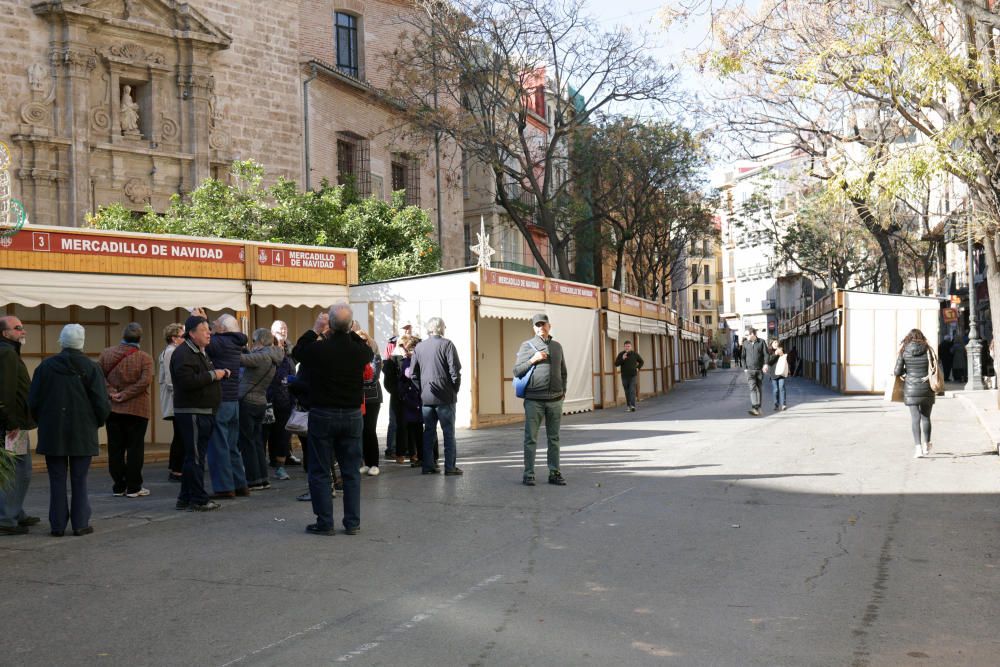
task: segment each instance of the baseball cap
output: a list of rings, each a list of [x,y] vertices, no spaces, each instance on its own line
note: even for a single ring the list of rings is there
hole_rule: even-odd
[[[549,319],[545,313],[538,313],[533,315],[531,320],[533,326],[542,323],[549,323]]]

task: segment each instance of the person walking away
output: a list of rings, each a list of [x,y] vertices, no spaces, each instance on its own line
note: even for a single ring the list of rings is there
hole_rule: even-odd
[[[343,483],[344,508],[342,525],[346,534],[353,535],[359,533],[361,516],[360,473],[362,454],[363,418],[361,412],[364,396],[364,371],[373,356],[371,350],[357,334],[350,331],[353,312],[347,303],[331,305],[329,313],[320,315],[312,329],[301,336],[293,350],[293,355],[307,371],[310,410],[308,423],[309,441],[309,486],[313,510],[317,521],[306,528],[307,533],[322,535],[334,535],[333,507],[330,493],[332,458],[336,458],[340,466]]]
[[[90,525],[91,509],[87,493],[87,477],[92,458],[99,453],[98,429],[105,424],[112,411],[104,376],[99,366],[84,355],[85,331],[80,324],[67,324],[59,335],[60,353],[43,361],[35,372],[29,391],[28,404],[33,420],[39,425],[37,452],[45,456],[50,485],[49,519],[51,535],[62,537],[69,522],[75,536],[91,534],[94,528]],[[67,476],[71,486],[71,501],[67,504]]]
[[[544,420],[547,440],[547,460],[550,484],[564,486],[566,482],[560,471],[560,423],[567,379],[567,372],[562,345],[551,337],[551,326],[547,314],[537,313],[531,320],[535,336],[522,343],[516,356],[513,377],[521,378],[531,370],[531,377],[525,391],[524,406],[525,411],[524,450],[524,470],[522,483],[528,486],[535,486],[534,467],[538,433]]]
[[[455,435],[455,426],[457,395],[461,385],[461,364],[454,342],[444,337],[446,326],[440,317],[432,317],[426,324],[428,338],[414,349],[411,376],[420,393],[423,427],[422,452],[422,474],[436,474],[440,472],[436,464],[437,455],[436,446],[437,426],[440,421],[443,436],[446,476],[461,476],[464,471],[457,466],[457,445]]]
[[[386,389],[390,392],[390,407],[387,437],[386,458],[388,459],[396,457],[398,463],[400,458],[406,458],[400,456],[397,450],[396,443],[397,439],[396,435],[400,423],[398,420],[398,410],[391,409],[392,403],[391,398],[394,390],[390,390]],[[408,337],[412,335],[412,324],[405,320],[400,327],[398,334],[389,338],[386,345],[382,356],[383,364],[393,358],[399,339],[405,336]]]
[[[743,367],[742,341],[739,341],[734,347],[733,352],[733,356],[737,367]]]
[[[960,337],[956,337],[952,347],[952,373],[954,381],[964,383],[968,381],[967,354],[965,341]]]
[[[703,378],[707,377],[709,366],[711,362],[711,358],[709,354],[707,349],[703,349],[701,354],[699,358],[699,365],[701,377]]]
[[[239,396],[241,356],[248,341],[247,336],[241,332],[238,321],[229,314],[218,317],[213,335],[206,351],[215,368],[228,371],[228,375],[221,383],[222,400],[216,416],[215,429],[211,437],[207,458],[212,486],[214,493],[213,498],[228,498],[249,493],[244,463],[239,448]]]
[[[767,350],[765,342],[758,338],[756,330],[751,328],[744,339],[742,351],[750,396],[751,407],[749,413],[754,416],[759,416],[762,399],[762,389],[763,375],[768,371],[767,360]]]
[[[170,371],[170,360],[174,351],[178,345],[183,344],[184,324],[174,323],[166,326],[163,331],[163,337],[167,345],[158,358],[157,373],[157,379],[159,387],[159,398],[162,418],[166,421],[173,422],[173,386]],[[168,464],[168,481],[180,483],[182,476],[184,457],[184,446],[178,430],[174,427],[170,446]]]
[[[946,336],[938,345],[938,358],[941,364],[943,376],[945,381],[950,381],[952,376],[952,358],[953,360],[952,348],[953,342],[950,336]]]
[[[643,367],[644,361],[640,355],[632,349],[632,342],[627,340],[623,344],[623,351],[618,354],[614,362],[615,367],[620,368],[621,381],[625,395],[628,412],[636,412],[637,400],[636,396],[638,371]]]
[[[902,341],[895,366],[894,376],[904,378],[903,402],[909,408],[914,446],[914,458],[920,458],[929,454],[931,450],[931,423],[930,419],[936,396],[930,385],[929,379],[931,372],[931,357],[933,353],[923,333],[918,329],[912,329]]]
[[[5,488],[0,484],[0,535],[15,535],[28,533],[30,527],[39,523],[41,518],[25,514],[23,506],[31,478],[32,468],[28,431],[37,428],[28,406],[30,379],[26,366],[21,358],[21,349],[26,339],[25,328],[20,319],[12,315],[0,317],[0,437],[4,438],[4,448],[14,460],[13,477],[9,486]]]
[[[412,364],[414,351],[420,341],[416,336],[402,337],[397,348],[402,350],[399,364],[400,370],[398,390],[402,407],[401,420],[398,425],[397,432],[397,453],[399,442],[405,442],[406,452],[409,456],[411,468],[422,467],[423,422],[421,396],[420,389],[412,381]],[[432,465],[436,464],[437,454],[435,453],[435,459]],[[401,441],[401,436],[406,439]]]
[[[770,377],[774,402],[774,412],[787,410],[785,382],[790,373],[790,368],[788,356],[776,338],[771,343],[771,351],[768,357],[767,365],[770,369]]]
[[[250,491],[269,489],[267,458],[263,433],[263,421],[267,407],[266,392],[276,372],[277,367],[284,359],[284,348],[275,345],[270,329],[260,328],[253,332],[253,347],[250,352],[242,354],[240,362],[243,370],[240,380],[239,422],[240,426],[239,446]]]
[[[372,358],[365,370],[363,391],[364,395],[363,432],[362,438],[363,464],[359,471],[363,475],[376,476],[380,475],[379,460],[379,446],[377,430],[378,417],[383,400],[381,384],[382,359],[372,338],[363,330],[359,330],[357,334],[371,350]]]
[[[281,321],[275,321],[271,327],[274,344],[282,349],[284,354],[266,391],[266,402],[271,405],[274,416],[273,422],[263,424],[263,438],[267,446],[270,467],[275,467],[274,478],[278,480],[286,480],[291,479],[284,466],[299,464],[298,460],[293,460],[291,453],[291,434],[285,429],[292,410],[292,399],[288,388],[289,377],[293,375],[294,370],[287,338],[287,325]]]
[[[140,349],[142,330],[140,323],[132,322],[123,329],[121,344],[105,349],[101,354],[98,362],[105,377],[107,392],[111,402],[111,414],[107,419],[108,464],[113,483],[113,495],[134,498],[148,496],[151,492],[142,486],[145,437],[151,412],[150,393],[153,375],[153,361],[151,356]]]
[[[175,507],[178,510],[210,511],[219,509],[219,505],[209,499],[204,484],[206,457],[211,437],[215,429],[216,416],[222,401],[221,382],[231,374],[227,369],[216,369],[206,352],[212,336],[208,322],[204,317],[193,315],[185,320],[185,341],[175,349],[171,358],[170,369],[174,392],[174,427],[180,430],[185,452],[180,492]]]

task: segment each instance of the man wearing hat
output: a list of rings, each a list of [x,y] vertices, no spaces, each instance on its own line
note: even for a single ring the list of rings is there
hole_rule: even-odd
[[[538,433],[543,420],[546,428],[547,446],[548,482],[554,485],[566,485],[559,468],[560,447],[559,442],[559,431],[567,378],[567,370],[562,346],[550,336],[551,325],[546,314],[538,313],[531,318],[535,336],[522,343],[516,357],[513,373],[514,377],[522,377],[530,371],[532,375],[525,392],[524,472],[523,483],[528,486],[535,486],[534,464]]]

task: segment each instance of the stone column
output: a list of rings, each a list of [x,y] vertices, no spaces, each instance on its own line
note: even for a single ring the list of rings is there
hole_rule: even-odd
[[[63,114],[62,123],[57,124],[57,132],[70,140],[69,155],[69,179],[68,192],[60,197],[59,223],[79,227],[83,222],[85,213],[92,206],[91,197],[89,158],[89,114],[90,104],[89,87],[91,74],[97,64],[97,58],[93,49],[79,43],[68,42],[62,47],[57,47],[52,54],[53,62],[57,67],[59,77],[65,79],[65,85],[61,87],[62,100],[57,100],[56,108]]]

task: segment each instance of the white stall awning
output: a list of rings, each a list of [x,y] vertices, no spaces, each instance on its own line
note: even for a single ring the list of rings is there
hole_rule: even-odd
[[[660,335],[667,335],[667,322],[657,321],[657,333]]]
[[[694,341],[698,341],[702,338],[699,335],[693,332],[685,331],[681,331],[681,338],[685,340]]]
[[[606,311],[607,323],[606,331],[608,338],[616,340],[620,336],[620,317],[619,313]]]
[[[291,283],[267,281],[251,281],[251,305],[255,306],[294,307],[328,307],[334,303],[349,301],[349,288],[343,285],[300,283]]]
[[[75,306],[86,308],[107,307],[113,309],[132,307],[139,309],[159,308],[166,310],[177,308],[203,307],[210,310],[246,310],[246,295],[243,281],[235,280],[116,275],[20,270],[0,270],[0,302],[18,304],[28,307],[44,305],[60,308]]]
[[[641,317],[623,314],[620,317],[620,331],[625,332],[640,333],[642,332]]]
[[[676,336],[678,331],[678,327],[673,324],[666,323],[667,333],[672,336]]]
[[[839,311],[833,311],[822,316],[821,321],[821,326],[824,328],[836,326],[838,322]]]
[[[642,334],[656,334],[660,333],[659,325],[656,320],[645,318],[641,318],[640,327]]]
[[[480,297],[479,306],[479,316],[485,318],[510,319],[531,320],[535,313],[546,312],[546,304],[532,302],[491,297]]]

